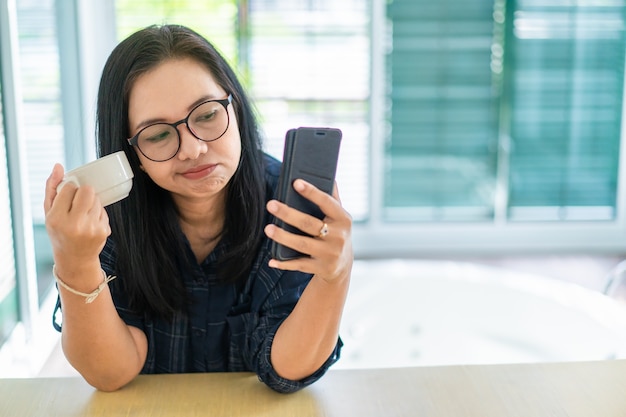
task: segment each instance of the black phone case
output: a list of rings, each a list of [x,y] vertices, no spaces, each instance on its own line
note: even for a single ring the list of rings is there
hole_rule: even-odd
[[[293,188],[293,181],[298,178],[307,181],[326,193],[331,194],[334,184],[342,134],[341,130],[334,128],[301,127],[296,129],[291,129],[286,133],[283,158],[279,180],[277,199],[291,207],[321,219],[325,216],[318,206],[298,194]],[[305,255],[295,250],[273,242],[271,252],[273,258],[281,260],[294,259]],[[287,231],[305,236],[305,233],[294,227],[276,219],[275,223]]]

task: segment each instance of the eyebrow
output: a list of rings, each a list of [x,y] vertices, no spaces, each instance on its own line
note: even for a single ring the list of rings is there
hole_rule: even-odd
[[[201,97],[195,101],[190,104],[187,108],[187,116],[191,110],[200,104],[207,101],[214,100],[218,100],[217,96],[212,94],[208,94]],[[134,129],[134,131],[138,131],[145,127],[158,123],[163,123],[167,120],[163,118],[153,118],[149,119],[143,121],[137,125]]]

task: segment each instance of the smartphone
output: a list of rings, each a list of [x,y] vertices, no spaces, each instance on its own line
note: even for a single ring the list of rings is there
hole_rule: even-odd
[[[340,129],[324,127],[301,127],[288,130],[285,137],[283,160],[279,177],[277,199],[291,207],[321,219],[325,218],[324,214],[317,205],[306,199],[296,192],[293,187],[294,180],[302,179],[312,184],[326,193],[331,194],[334,185],[342,133]],[[273,241],[271,249],[272,257],[279,260],[289,260],[307,255]],[[290,232],[302,235],[307,234],[294,227],[276,219],[275,224]]]

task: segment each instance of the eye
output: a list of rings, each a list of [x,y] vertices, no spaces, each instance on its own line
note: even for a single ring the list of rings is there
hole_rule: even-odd
[[[194,122],[197,123],[206,123],[211,121],[215,119],[218,112],[218,109],[209,109],[211,110],[204,111],[194,117]]]
[[[158,143],[168,139],[173,135],[171,129],[163,127],[153,127],[148,129],[141,135],[140,139],[145,142],[152,143]]]

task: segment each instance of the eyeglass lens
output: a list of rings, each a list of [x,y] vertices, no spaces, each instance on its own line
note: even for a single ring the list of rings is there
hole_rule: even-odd
[[[179,131],[174,125],[163,123],[158,123],[146,127],[138,134],[137,141],[137,145],[139,149],[146,157],[155,161],[164,161],[172,158],[178,151],[180,147],[180,138]],[[198,139],[205,141],[212,141],[218,139],[224,134],[228,127],[229,119],[227,110],[221,102],[209,101],[194,108],[187,118],[187,125],[192,134]]]

